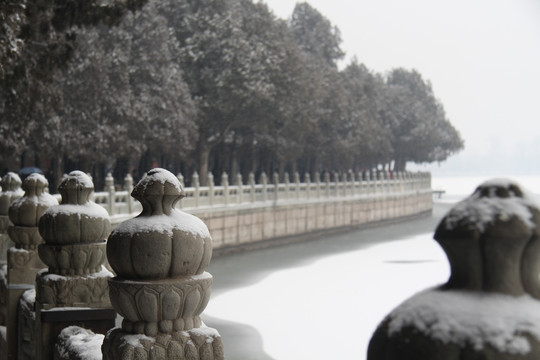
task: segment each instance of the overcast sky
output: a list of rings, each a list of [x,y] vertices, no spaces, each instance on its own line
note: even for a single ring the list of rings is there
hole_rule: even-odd
[[[396,67],[415,68],[432,84],[435,94],[443,103],[448,117],[464,138],[466,149],[434,169],[436,173],[505,176],[528,174],[540,175],[540,0],[369,0],[309,0],[308,2],[340,29],[342,38],[342,48],[347,54],[346,63],[354,56],[372,70],[384,73]],[[296,0],[264,0],[279,18],[287,18],[291,16]]]

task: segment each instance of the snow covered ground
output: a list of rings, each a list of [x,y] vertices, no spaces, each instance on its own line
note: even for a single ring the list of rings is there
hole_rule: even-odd
[[[446,255],[432,238],[436,224],[456,201],[471,193],[485,179],[479,178],[464,180],[434,179],[433,189],[441,188],[447,192],[441,200],[436,200],[433,217],[379,228],[361,230],[305,243],[215,259],[209,270],[215,277],[215,294],[204,313],[206,322],[220,331],[224,339],[226,354],[230,360],[239,359],[365,359],[369,340],[378,323],[395,307],[420,290],[445,282],[450,274]],[[522,184],[530,190],[539,189],[537,178]]]
[[[263,338],[263,351],[273,359],[363,359],[367,350],[367,345],[373,331],[386,314],[405,299],[420,290],[446,281],[449,273],[445,255],[431,238],[430,232],[400,240],[328,257],[304,266],[295,267],[275,272],[256,284],[227,292],[212,299],[206,311],[206,315],[249,325],[256,329]]]

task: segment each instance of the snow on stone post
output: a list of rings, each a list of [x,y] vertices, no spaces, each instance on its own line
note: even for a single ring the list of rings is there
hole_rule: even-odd
[[[248,176],[248,184],[250,187],[250,200],[252,203],[255,202],[255,176],[253,172],[250,172]]]
[[[9,238],[6,231],[11,224],[8,214],[9,208],[13,201],[23,196],[24,192],[21,188],[22,183],[20,178],[16,173],[8,172],[1,180],[2,188],[2,192],[0,192],[0,324],[4,326],[7,317],[6,310],[8,293],[7,286],[7,269],[6,262],[7,251],[9,247],[13,246],[13,242]]]
[[[187,359],[217,360],[224,358],[221,338],[217,331],[207,327],[202,323],[200,316],[209,301],[212,276],[205,271],[212,256],[212,240],[207,227],[199,218],[175,209],[175,205],[184,195],[184,190],[176,177],[166,170],[157,168],[149,171],[133,190],[132,196],[144,204],[141,214],[118,225],[109,236],[107,251],[109,262],[118,276],[109,280],[110,298],[115,309],[123,318],[122,327],[111,330],[106,336],[102,348],[104,360]]]
[[[9,172],[1,179],[2,192],[0,192],[0,264],[6,264],[6,259],[7,249],[13,245],[7,234],[7,228],[11,225],[8,214],[9,207],[13,201],[23,196],[24,192],[21,188],[22,181],[16,173]]]
[[[321,183],[320,174],[319,172],[315,172],[314,177],[315,177],[316,189],[316,196],[318,200],[321,196],[320,191],[321,187]]]
[[[266,202],[268,199],[268,179],[266,176],[266,172],[265,174],[264,170],[259,178],[259,182],[262,186],[262,201]]]
[[[285,200],[288,200],[290,195],[290,181],[288,172],[285,172],[284,175],[285,193]]]
[[[237,195],[237,203],[239,204],[243,202],[243,185],[242,176],[239,172],[236,177]]]
[[[106,260],[106,240],[111,227],[107,210],[90,200],[95,187],[89,176],[81,171],[73,171],[66,176],[57,189],[62,197],[61,205],[49,207],[39,219],[39,231],[45,243],[38,246],[38,252],[41,260],[49,267],[38,272],[36,279],[36,320],[37,324],[36,355],[38,359],[53,359],[53,346],[61,330],[74,324],[102,334],[114,326],[116,316],[108,296],[108,279],[114,275],[103,266]]]
[[[228,174],[225,172],[222,173],[221,181],[221,185],[223,188],[223,192],[225,205],[228,205],[229,203],[229,187]]]
[[[107,201],[107,207],[108,213],[110,216],[114,215],[115,195],[115,190],[114,179],[111,173],[110,172],[106,174],[105,183],[105,190],[108,194]]]
[[[325,190],[325,197],[330,197],[330,174],[326,171],[323,176],[324,176]]]
[[[207,176],[208,187],[208,191],[209,205],[212,206],[214,205],[215,189],[214,175],[210,172],[209,172]]]
[[[38,271],[46,267],[37,254],[37,246],[43,242],[38,229],[38,221],[45,210],[51,206],[58,205],[58,200],[44,190],[49,186],[47,179],[43,175],[37,174],[31,174],[23,182],[24,196],[14,201],[9,208],[9,217],[13,225],[9,226],[8,233],[15,246],[8,249],[7,258],[7,320],[6,324],[7,330],[7,359],[18,359],[18,335],[17,306],[24,291],[34,289],[35,278]]]
[[[192,184],[191,184],[194,189],[195,207],[199,207],[200,189],[199,174],[195,171],[192,176]]]
[[[442,220],[435,231],[435,238],[446,253],[451,267],[451,274],[447,283],[421,292],[406,301],[390,313],[379,326],[371,339],[368,351],[368,360],[425,360],[440,359],[451,360],[474,359],[507,360],[540,360],[540,206],[534,196],[529,194],[512,181],[497,179],[486,182],[479,186],[471,196],[454,206]]]
[[[310,175],[307,171],[304,176],[304,181],[306,185],[306,199],[310,199],[311,188],[311,184]]]
[[[273,175],[274,194],[274,203],[277,203],[279,199],[279,174],[276,172],[274,172]]]
[[[293,176],[295,185],[296,199],[299,199],[300,197],[300,177],[299,172],[296,171]]]
[[[179,172],[176,176],[181,184],[183,188],[184,187],[185,187],[184,177],[182,173]]]
[[[132,175],[128,173],[124,178],[124,183],[123,187],[125,192],[127,192],[127,194],[130,194],[133,188],[133,180]],[[128,195],[126,200],[128,212],[130,215],[134,210],[134,206],[133,199],[129,196]]]

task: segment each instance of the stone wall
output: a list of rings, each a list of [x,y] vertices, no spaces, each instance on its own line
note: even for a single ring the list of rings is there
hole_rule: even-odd
[[[358,226],[364,224],[387,220],[397,219],[432,211],[432,194],[430,188],[407,193],[381,194],[366,196],[352,196],[348,198],[342,198],[294,202],[294,201],[278,203],[271,206],[265,205],[255,205],[237,206],[233,208],[191,209],[189,212],[199,217],[207,224],[213,239],[214,249],[221,249],[264,242],[311,233]]]

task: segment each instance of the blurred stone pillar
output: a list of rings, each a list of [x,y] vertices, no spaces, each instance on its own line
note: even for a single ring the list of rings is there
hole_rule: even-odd
[[[10,240],[7,234],[7,229],[11,224],[8,213],[11,203],[17,199],[23,196],[24,192],[21,188],[22,182],[20,178],[16,173],[10,172],[4,175],[1,181],[2,192],[0,192],[0,264],[7,264],[7,249],[14,245]]]
[[[39,233],[38,222],[41,216],[47,208],[58,204],[58,200],[44,190],[49,186],[47,179],[43,175],[37,174],[32,174],[24,180],[23,188],[25,192],[24,196],[14,201],[9,208],[9,218],[14,225],[8,227],[8,233],[15,246],[8,249],[7,282],[7,356],[8,360],[22,358],[18,353],[18,337],[19,331],[18,326],[17,307],[22,294],[27,290],[34,289],[35,280],[37,272],[46,267],[38,256],[37,246],[41,244],[43,240]]]
[[[205,224],[194,216],[175,209],[175,205],[184,195],[184,190],[177,178],[166,170],[157,168],[149,171],[133,190],[132,195],[144,205],[141,214],[118,225],[110,235],[107,246],[108,260],[118,277],[109,280],[111,301],[116,311],[123,317],[122,328],[116,328],[108,333],[102,346],[103,360],[188,359],[218,360],[224,358],[221,338],[217,331],[204,325],[199,317],[209,301],[212,276],[205,271],[212,256],[212,240]]]
[[[435,238],[446,253],[451,266],[451,276],[446,284],[421,292],[406,301],[390,313],[377,328],[369,344],[368,360],[431,360],[435,359],[454,360],[472,359],[507,360],[540,360],[540,207],[535,197],[527,194],[514,182],[499,179],[486,182],[477,188],[471,196],[456,205],[442,220],[435,233]]]
[[[14,245],[7,233],[7,229],[11,224],[8,213],[11,203],[15,200],[23,196],[24,192],[21,188],[22,183],[20,177],[15,173],[9,171],[1,180],[2,192],[0,192],[0,325],[5,325],[7,318],[7,313],[6,313],[8,293],[7,274],[7,249]]]
[[[36,321],[39,335],[36,342],[36,359],[50,360],[53,356],[53,346],[61,329],[71,325],[77,325],[102,334],[114,326],[116,315],[110,304],[107,280],[114,275],[103,266],[106,259],[106,239],[110,231],[109,215],[105,209],[90,200],[94,186],[89,176],[80,171],[73,171],[64,178],[58,189],[62,197],[61,205],[53,206],[46,210],[39,221],[39,231],[46,243],[38,247],[39,257],[49,268],[38,273],[36,280]]]

